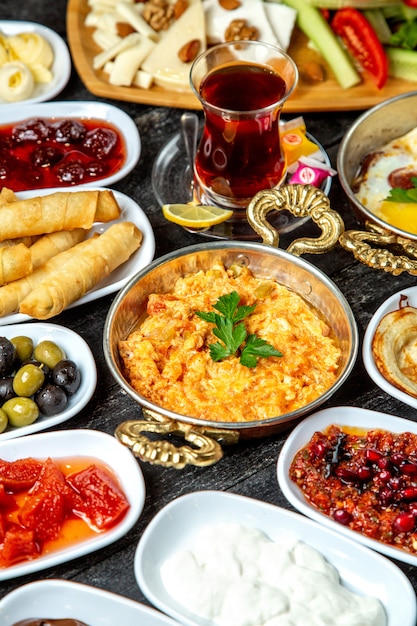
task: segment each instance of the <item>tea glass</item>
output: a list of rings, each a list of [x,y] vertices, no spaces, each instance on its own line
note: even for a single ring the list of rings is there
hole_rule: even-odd
[[[282,107],[297,85],[298,73],[296,64],[286,52],[275,46],[257,41],[233,41],[219,44],[208,49],[195,59],[190,70],[191,88],[200,101],[204,112],[204,126],[194,165],[194,189],[196,200],[201,203],[212,204],[235,211],[234,218],[245,218],[245,208],[253,196],[260,190],[278,187],[286,177],[285,155],[280,144],[279,123]]]

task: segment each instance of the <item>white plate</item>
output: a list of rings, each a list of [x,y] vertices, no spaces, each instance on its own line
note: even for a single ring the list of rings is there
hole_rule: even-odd
[[[0,328],[0,335],[9,339],[21,335],[30,336],[35,344],[47,339],[53,341],[63,349],[67,357],[75,362],[81,371],[81,385],[77,392],[70,397],[66,409],[59,414],[49,417],[41,415],[33,424],[17,428],[8,427],[0,436],[0,442],[30,434],[55,426],[66,421],[81,411],[87,404],[95,391],[97,380],[97,372],[94,357],[88,345],[81,336],[69,329],[58,325],[43,323],[4,326]]]
[[[118,624],[125,626],[174,626],[178,624],[154,609],[116,594],[83,584],[57,579],[51,579],[26,584],[14,590],[0,600],[0,619],[1,623],[10,625],[21,620],[33,618],[44,618],[57,619],[70,618],[82,621],[91,626],[114,626]]]
[[[289,477],[289,469],[293,459],[298,450],[308,443],[315,431],[322,431],[332,424],[351,426],[367,430],[376,428],[397,433],[410,432],[417,434],[417,423],[398,417],[370,410],[354,407],[333,407],[318,412],[303,420],[289,435],[282,449],[278,459],[277,470],[278,481],[281,489],[286,498],[297,510],[323,525],[336,531],[341,534],[378,551],[391,558],[417,566],[417,556],[389,545],[365,536],[360,533],[338,523],[308,503],[300,489]]]
[[[410,582],[397,566],[377,553],[298,514],[260,501],[230,493],[211,491],[202,491],[177,498],[162,509],[151,521],[140,539],[135,556],[135,575],[142,592],[152,604],[175,619],[189,626],[199,625],[210,626],[212,622],[198,619],[179,604],[167,593],[160,577],[160,568],[163,562],[177,552],[191,547],[195,538],[205,525],[227,522],[257,527],[263,531],[273,540],[287,536],[295,537],[306,542],[321,552],[339,571],[343,584],[355,592],[380,598],[388,616],[388,626],[416,626],[416,597]]]
[[[99,102],[79,101],[55,101],[53,102],[43,102],[32,105],[24,104],[17,104],[7,107],[0,107],[1,115],[1,125],[16,124],[25,120],[33,118],[62,118],[95,119],[105,121],[113,125],[120,132],[125,144],[126,158],[122,167],[114,174],[94,182],[77,185],[77,187],[97,187],[97,183],[101,186],[109,186],[125,177],[136,165],[139,159],[141,151],[141,141],[138,129],[132,118],[121,109],[113,105]]]
[[[400,300],[402,296],[406,296],[410,306],[417,307],[417,287],[411,287],[398,292],[394,294],[383,303],[377,310],[371,319],[366,330],[364,337],[362,350],[364,364],[368,374],[377,386],[390,395],[395,398],[414,408],[417,408],[417,399],[396,387],[383,377],[376,366],[372,351],[372,343],[377,327],[384,316],[398,309],[400,304]]]
[[[138,250],[123,264],[117,268],[104,280],[92,290],[67,308],[72,308],[92,301],[120,290],[130,279],[134,275],[152,261],[155,251],[155,239],[152,227],[146,215],[136,202],[128,196],[116,190],[112,190],[122,211],[120,218],[106,224],[100,223],[94,224],[90,232],[103,232],[113,224],[122,221],[130,221],[136,224],[143,234],[143,241]],[[49,194],[58,191],[79,191],[81,188],[69,188],[49,189],[18,193],[17,196],[22,199]],[[0,326],[6,324],[12,324],[29,320],[34,318],[16,312],[0,319]]]
[[[71,57],[67,46],[63,39],[53,30],[37,23],[22,21],[18,21],[0,20],[0,33],[6,36],[12,36],[27,33],[37,33],[45,38],[53,49],[54,59],[51,70],[53,77],[50,83],[44,84],[36,84],[34,92],[30,98],[18,103],[9,103],[0,97],[0,105],[9,106],[13,109],[20,104],[30,104],[30,105],[52,99],[63,90],[69,80],[71,72]],[[1,123],[5,123],[3,119]]]
[[[112,436],[95,430],[78,429],[56,432],[35,434],[5,442],[0,442],[0,458],[11,461],[27,457],[42,459],[51,458],[86,457],[95,458],[109,466],[117,477],[130,505],[128,512],[119,523],[107,531],[99,534],[80,543],[29,561],[20,563],[0,570],[0,581],[30,574],[83,556],[115,542],[127,533],[137,521],[143,509],[145,497],[145,489],[143,476],[137,461],[130,451]]]

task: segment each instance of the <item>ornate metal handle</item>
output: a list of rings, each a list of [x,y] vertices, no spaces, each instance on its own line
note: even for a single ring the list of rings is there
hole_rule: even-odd
[[[212,428],[204,430],[193,424],[189,424],[169,419],[149,409],[142,409],[146,420],[134,420],[122,422],[116,429],[115,437],[126,446],[130,447],[135,456],[144,461],[159,465],[181,469],[188,465],[203,467],[215,464],[223,457],[223,451],[219,441],[225,444],[235,444],[239,437],[238,432],[231,430],[224,430]],[[172,434],[182,437],[195,447],[186,445],[178,447],[165,440],[152,441],[144,434],[145,432],[165,435]]]
[[[320,254],[333,248],[338,242],[340,236],[344,230],[344,223],[340,215],[335,211],[331,209],[328,197],[318,188],[309,185],[295,184],[286,184],[277,189],[263,190],[257,193],[252,199],[247,208],[247,217],[248,221],[257,234],[261,236],[264,243],[276,247],[279,243],[279,236],[277,231],[266,219],[266,215],[273,210],[288,210],[296,217],[310,217],[321,228],[321,235],[317,238],[301,238],[293,241],[287,249],[287,251],[297,256],[306,253]]]
[[[365,227],[366,231],[353,230],[345,231],[340,238],[340,244],[347,250],[353,253],[356,259],[374,269],[381,269],[394,275],[400,275],[404,270],[412,275],[417,275],[417,242],[408,239],[397,235],[385,229],[374,223],[366,222]],[[370,244],[377,245],[382,245],[386,246],[391,245],[403,250],[409,256],[401,255],[397,255],[384,248],[374,247]]]

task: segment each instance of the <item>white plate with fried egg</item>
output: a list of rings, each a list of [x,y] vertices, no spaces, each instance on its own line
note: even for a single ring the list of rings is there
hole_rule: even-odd
[[[132,198],[116,190],[112,190],[121,209],[121,214],[118,219],[108,223],[95,223],[89,233],[89,237],[96,233],[101,233],[115,223],[123,221],[132,221],[139,229],[143,235],[142,243],[127,261],[114,270],[107,278],[100,282],[97,286],[71,305],[69,309],[95,300],[120,290],[130,279],[135,274],[151,262],[155,252],[155,239],[152,227],[146,214]],[[18,193],[17,197],[23,199],[50,194],[59,191],[80,191],[80,187],[49,189]],[[34,319],[20,313],[14,313],[0,318],[0,326],[7,324],[13,324]]]
[[[400,308],[400,303],[407,301],[408,305],[413,307],[417,307],[417,287],[411,287],[397,292],[388,298],[375,312],[368,325],[364,335],[362,351],[363,359],[366,370],[369,376],[378,387],[391,396],[416,409],[417,407],[417,398],[398,388],[386,379],[378,369],[373,355],[372,344],[375,333],[379,324],[384,316]]]
[[[0,91],[0,105],[2,105],[2,109],[8,106],[12,108],[19,104],[33,104],[45,101],[50,100],[59,94],[64,88],[69,80],[71,72],[71,59],[68,47],[62,38],[53,30],[43,25],[34,22],[6,20],[0,20],[0,36],[7,37],[19,35],[27,33],[35,33],[44,38],[51,48],[53,56],[53,60],[50,69],[52,77],[50,81],[44,83],[40,82],[35,82],[30,96],[18,102],[11,102],[3,98]]]

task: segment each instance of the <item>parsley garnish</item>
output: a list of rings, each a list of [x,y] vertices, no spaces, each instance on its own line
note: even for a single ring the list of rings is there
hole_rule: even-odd
[[[239,307],[240,295],[234,291],[229,294],[221,296],[212,307],[218,312],[207,312],[197,311],[196,315],[205,321],[214,324],[213,334],[224,343],[217,342],[209,345],[211,359],[219,361],[225,358],[239,354],[240,364],[251,368],[255,367],[259,358],[274,356],[281,357],[284,355],[261,338],[254,334],[248,335],[246,328],[242,321],[256,309],[256,304],[249,306],[243,305]]]
[[[411,182],[413,183],[414,187],[410,189],[396,188],[391,188],[389,195],[384,199],[392,202],[403,203],[417,203],[417,177],[411,177]]]

